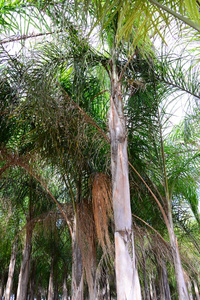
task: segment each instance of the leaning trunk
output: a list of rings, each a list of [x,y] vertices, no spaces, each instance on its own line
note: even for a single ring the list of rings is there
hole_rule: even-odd
[[[17,300],[26,300],[27,296],[28,280],[29,280],[30,262],[31,254],[32,244],[31,246],[32,238],[33,226],[27,226],[26,229],[26,236],[22,259],[21,266],[18,283],[17,296]]]
[[[9,267],[8,277],[6,287],[4,294],[4,298],[2,299],[6,300],[10,300],[11,290],[12,290],[13,278],[15,266],[16,261],[17,249],[17,241],[16,241],[13,246],[11,256]]]
[[[77,231],[77,225],[76,218],[75,216],[74,221],[72,237],[72,254],[73,258],[72,265],[72,300],[83,300],[83,268],[82,257],[79,245],[78,246]]]
[[[123,109],[123,104],[121,94],[121,83],[119,80],[115,64],[113,61],[111,68],[112,68],[111,81],[111,104],[109,124],[111,143],[111,163],[112,173],[113,203],[115,227],[115,262],[117,290],[117,299],[124,300],[132,300],[141,299],[141,295],[139,279],[136,266],[133,235],[131,210],[130,201],[130,193],[129,184],[128,167],[127,144],[127,136],[125,120]]]

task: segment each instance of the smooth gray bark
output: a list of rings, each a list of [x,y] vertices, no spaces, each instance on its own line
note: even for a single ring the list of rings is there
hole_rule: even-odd
[[[119,81],[115,63],[113,57],[111,68],[112,69],[111,76],[111,98],[110,96],[111,103],[109,123],[110,136],[111,140],[111,159],[112,181],[113,204],[115,227],[115,265],[117,289],[117,300],[141,300],[141,293],[139,279],[136,267],[136,263],[134,245],[132,223],[132,218],[130,202],[130,194],[129,181],[128,166],[127,143],[127,136],[125,120],[123,110],[123,104],[121,92],[121,84]]]
[[[13,245],[12,250],[10,262],[9,267],[8,277],[3,299],[6,300],[10,300],[11,292],[12,291],[13,279],[14,272],[16,260],[17,250],[17,240]]]

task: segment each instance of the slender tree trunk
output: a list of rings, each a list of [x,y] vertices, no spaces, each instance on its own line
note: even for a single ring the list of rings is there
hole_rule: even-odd
[[[172,215],[172,211],[171,206],[172,200],[170,197],[168,184],[167,173],[165,163],[164,145],[163,142],[161,126],[160,127],[161,147],[162,156],[163,162],[164,173],[165,187],[165,192],[167,208],[168,212],[167,213],[168,219],[168,223],[166,223],[170,240],[171,248],[172,246],[172,252],[174,264],[176,281],[179,299],[180,300],[189,300],[189,297],[185,281],[179,252],[178,248],[177,239],[174,230]],[[160,119],[159,110],[158,111],[158,115],[160,121]]]
[[[190,278],[188,278],[187,283],[188,289],[189,299],[192,300],[193,300],[192,286],[192,284],[190,280]]]
[[[72,267],[72,300],[83,300],[83,268],[82,257],[79,245],[78,246],[77,231],[77,226],[76,217],[74,217],[74,221],[72,237],[72,260],[73,258]]]
[[[151,300],[154,300],[153,289],[152,277],[150,273],[149,275],[149,283],[150,297]]]
[[[159,288],[159,299],[166,300],[165,293],[164,284],[162,270],[162,266],[161,268],[159,264],[157,267],[158,278]]]
[[[32,261],[31,271],[31,275],[29,288],[30,288],[29,296],[29,300],[34,300],[35,290],[36,283],[35,270],[35,261]]]
[[[106,274],[106,291],[105,295],[106,295],[105,299],[108,300],[110,300],[110,286],[108,276],[108,274]]]
[[[14,244],[13,244],[11,256],[9,267],[8,277],[5,292],[4,290],[4,295],[3,299],[6,300],[10,300],[11,293],[13,281],[13,278],[15,266],[16,261],[17,249],[17,242],[16,240]]]
[[[121,93],[121,83],[119,81],[114,59],[113,59],[111,67],[112,70],[111,75],[111,104],[109,124],[111,143],[111,163],[112,173],[113,203],[115,226],[115,264],[117,288],[117,299],[122,300],[135,300],[141,299],[141,293],[139,279],[136,267],[134,244],[133,235],[131,210],[128,168],[127,143],[127,136],[125,120],[123,109],[123,105]]]
[[[171,300],[171,294],[169,285],[167,271],[166,266],[164,260],[162,263],[162,279],[165,295],[165,299],[167,300]]]
[[[53,284],[53,270],[54,260],[52,259],[50,274],[49,280],[48,293],[48,300],[54,300]]]
[[[89,244],[89,250],[88,248],[89,254],[88,259],[88,263],[90,270],[90,277],[89,275],[87,279],[89,291],[89,299],[91,300],[95,300],[97,299],[96,282],[96,248],[95,241],[91,240],[93,241]],[[87,274],[86,275],[87,277]]]
[[[157,300],[157,296],[155,284],[155,280],[153,274],[153,273],[149,275],[150,292],[150,299],[153,300]]]
[[[68,300],[68,296],[67,285],[67,281],[66,274],[64,274],[63,285],[63,289],[62,300]]]
[[[54,270],[55,274],[55,277],[54,275],[55,280],[54,289],[54,300],[58,300],[59,296],[58,291],[58,277],[57,270],[57,266],[55,263],[55,272]]]
[[[182,268],[180,256],[178,248],[177,239],[174,232],[172,217],[171,213],[171,209],[169,209],[168,217],[169,223],[170,228],[168,229],[169,233],[170,242],[172,247],[174,264],[176,280],[179,298],[179,300],[189,300],[189,297],[185,281],[184,276],[183,270]]]
[[[27,294],[28,285],[30,266],[30,262],[32,246],[31,244],[32,242],[32,238],[33,226],[27,226],[26,229],[26,236],[22,259],[21,266],[18,283],[17,296],[17,300],[26,300]]]
[[[154,300],[157,300],[157,294],[155,282],[155,278],[153,281],[153,286],[154,296]]]
[[[196,299],[196,300],[200,300],[200,298],[198,286],[196,281],[194,279],[193,282],[194,288]]]

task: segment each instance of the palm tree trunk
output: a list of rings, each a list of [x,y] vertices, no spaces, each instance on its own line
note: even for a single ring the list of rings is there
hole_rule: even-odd
[[[149,275],[149,279],[150,291],[150,299],[153,300],[157,300],[157,295],[155,285],[155,281],[153,273]]]
[[[48,293],[48,300],[54,300],[53,284],[53,264],[54,260],[52,259],[50,274],[49,280]]]
[[[150,297],[151,300],[154,300],[153,289],[152,275],[150,273],[149,275],[149,283]]]
[[[13,281],[13,278],[15,266],[16,261],[17,249],[17,242],[16,240],[14,244],[13,244],[11,256],[9,267],[8,277],[3,299],[6,300],[10,300],[11,293]]]
[[[122,300],[132,300],[141,299],[141,295],[139,279],[136,267],[134,244],[133,235],[131,210],[128,168],[127,141],[127,137],[124,113],[123,112],[123,103],[121,93],[121,83],[119,80],[115,64],[113,61],[110,69],[112,69],[111,76],[111,104],[109,124],[111,143],[111,158],[113,198],[113,203],[115,227],[115,262],[117,289],[117,299]]]
[[[55,272],[55,276],[54,279],[55,277],[54,292],[54,300],[58,300],[59,299],[58,286],[58,278],[57,265],[55,265],[55,266],[54,270],[55,268],[54,274]]]
[[[63,289],[62,300],[67,300],[68,298],[67,284],[67,280],[66,275],[64,275],[63,284]]]
[[[196,299],[196,300],[200,300],[200,296],[198,286],[196,281],[194,279],[193,282],[194,288]]]
[[[162,263],[162,280],[164,289],[165,297],[166,300],[171,300],[171,294],[169,285],[167,271],[166,266],[164,260]]]
[[[192,300],[193,300],[192,286],[192,284],[190,278],[188,278],[187,283],[188,289],[189,299]]]
[[[168,213],[169,225],[169,230],[168,228],[169,233],[170,243],[172,248],[174,264],[176,280],[179,298],[179,300],[189,300],[189,297],[185,281],[182,266],[180,256],[178,248],[177,239],[174,232],[173,223],[171,213]]]
[[[80,248],[78,244],[77,233],[77,228],[76,215],[74,218],[73,232],[72,235],[72,255],[73,259],[72,266],[72,300],[83,300],[83,268],[82,257]]]
[[[17,300],[26,300],[27,294],[28,282],[29,278],[30,264],[31,253],[32,245],[32,239],[33,227],[35,226],[27,226],[26,229],[26,236],[22,259],[21,266],[18,283],[17,296]]]
[[[31,266],[32,264],[31,269],[31,275],[29,289],[29,300],[34,300],[35,293],[36,279],[36,268],[35,261],[32,261]]]
[[[165,185],[165,192],[167,208],[167,212],[168,222],[166,223],[168,231],[170,242],[172,248],[172,252],[174,264],[176,281],[179,299],[180,300],[189,300],[189,297],[185,281],[179,253],[176,235],[175,235],[172,216],[172,210],[171,206],[172,200],[170,196],[168,184],[167,171],[166,172],[165,157],[163,140],[162,133],[160,117],[159,110],[158,108],[158,115],[160,127],[161,148],[163,164],[164,177]]]

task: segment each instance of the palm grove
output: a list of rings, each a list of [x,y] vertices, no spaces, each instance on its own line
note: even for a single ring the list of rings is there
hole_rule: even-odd
[[[1,129],[0,144],[0,200],[0,299],[46,299],[50,300],[83,299],[199,299],[199,264],[200,260],[199,235],[200,220],[198,211],[199,195],[199,43],[199,2],[194,0],[165,2],[152,0],[128,1],[19,1],[1,2],[0,22],[1,26],[0,123]],[[189,109],[183,121],[171,130],[166,130],[172,117],[168,105],[177,105],[181,98],[187,99]],[[13,54],[12,46],[20,45],[19,50]],[[179,43],[179,47],[172,47],[174,42]],[[35,34],[28,28],[34,28]]]

